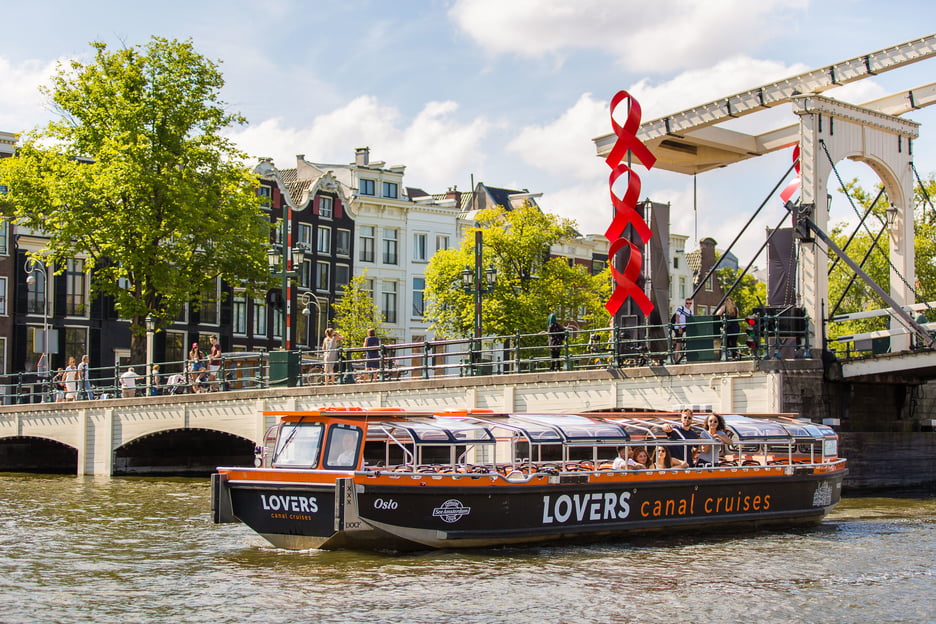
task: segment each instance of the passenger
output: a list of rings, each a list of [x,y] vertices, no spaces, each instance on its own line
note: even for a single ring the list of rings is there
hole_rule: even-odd
[[[355,463],[356,455],[356,436],[349,433],[341,437],[340,451],[336,460],[335,465],[340,466],[347,466]]]
[[[628,447],[618,447],[618,457],[615,458],[611,468],[614,470],[626,470],[628,466],[630,460],[628,457]]]
[[[649,452],[645,448],[641,447],[634,450],[633,455],[628,460],[628,467],[638,470],[650,469],[653,467],[651,461]]]
[[[690,466],[687,462],[677,459],[670,453],[670,449],[666,446],[658,446],[656,450],[656,458],[655,465],[656,469],[687,468]]]
[[[713,413],[707,416],[705,422],[705,428],[702,432],[702,438],[716,440],[718,444],[701,445],[698,465],[717,466],[723,447],[731,445],[732,442],[727,433],[727,429],[723,416]]]
[[[662,430],[670,440],[691,440],[700,438],[698,433],[692,429],[693,415],[693,411],[688,408],[682,411],[680,425],[674,428],[671,424],[667,423],[662,426]],[[688,462],[691,466],[692,458],[691,448],[687,445],[675,445],[671,448],[673,457],[681,461]]]

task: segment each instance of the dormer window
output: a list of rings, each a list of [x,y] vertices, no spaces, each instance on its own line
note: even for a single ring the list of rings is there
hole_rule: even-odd
[[[365,179],[363,178],[359,180],[360,186],[360,194],[364,195],[375,196],[375,181],[372,179]]]
[[[388,198],[398,198],[398,187],[397,183],[387,182],[383,182],[383,197]]]

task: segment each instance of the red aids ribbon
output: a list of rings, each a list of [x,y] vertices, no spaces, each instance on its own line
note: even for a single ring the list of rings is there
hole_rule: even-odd
[[[801,182],[800,169],[800,147],[798,143],[794,148],[792,158],[794,162],[795,176],[787,186],[781,191],[780,196],[784,204],[799,190]]]
[[[623,273],[619,272],[611,263],[611,273],[616,285],[611,297],[605,305],[606,309],[613,317],[628,297],[632,298],[646,317],[655,307],[636,282],[640,275],[642,264],[642,255],[636,246],[626,238],[619,238],[612,243],[609,249],[609,258],[614,258],[617,252],[625,247],[629,247],[630,251],[629,257]]]
[[[654,306],[642,289],[637,284],[642,266],[642,255],[636,245],[622,235],[629,224],[645,244],[651,238],[652,232],[636,208],[641,188],[640,178],[633,169],[622,161],[629,152],[649,170],[656,163],[656,158],[637,137],[641,119],[641,110],[639,104],[627,91],[621,90],[611,99],[610,108],[612,130],[617,138],[605,162],[612,170],[609,177],[609,189],[615,215],[605,235],[610,242],[609,255],[612,277],[615,284],[614,290],[605,307],[613,317],[628,298],[632,298],[646,316],[653,310]],[[614,264],[617,253],[627,247],[630,251],[624,271],[618,271]],[[628,115],[623,125],[617,123],[614,117],[615,109],[626,100],[628,105]],[[627,173],[627,189],[621,197],[615,194],[614,186],[618,179]]]

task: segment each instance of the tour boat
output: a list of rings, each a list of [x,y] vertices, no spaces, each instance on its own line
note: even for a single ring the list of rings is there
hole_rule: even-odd
[[[663,427],[679,424],[679,413],[501,414],[478,410],[431,413],[345,408],[324,408],[310,411],[266,412],[267,417],[279,417],[258,448],[254,467],[219,467],[212,477],[212,510],[215,523],[242,522],[276,547],[286,549],[366,549],[395,551],[438,548],[471,548],[575,539],[598,539],[644,533],[727,529],[732,530],[817,523],[839,502],[847,460],[838,457],[838,438],[833,429],[786,415],[723,415],[731,444],[716,443],[718,463],[684,468],[613,469],[620,448],[683,447],[679,455],[692,457],[712,439],[668,439]],[[705,414],[695,415],[697,427]]]

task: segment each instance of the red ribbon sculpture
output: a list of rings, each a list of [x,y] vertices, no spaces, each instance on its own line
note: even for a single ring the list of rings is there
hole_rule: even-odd
[[[631,167],[621,162],[630,151],[649,171],[657,159],[637,137],[641,119],[641,110],[639,104],[627,91],[621,90],[612,99],[610,105],[611,125],[617,139],[605,161],[612,169],[609,179],[611,200],[615,210],[615,215],[605,235],[610,242],[609,257],[615,288],[605,307],[613,317],[628,298],[632,298],[646,317],[655,307],[637,283],[642,267],[642,255],[636,245],[622,235],[629,224],[646,244],[653,233],[636,208],[641,188],[640,178]],[[628,115],[622,127],[614,118],[615,110],[625,99],[628,103]],[[624,173],[628,174],[628,186],[622,198],[614,193],[614,184]],[[627,247],[630,252],[623,272],[617,270],[614,261],[617,253]]]
[[[798,191],[801,183],[800,166],[800,149],[799,144],[795,144],[792,156],[794,164],[795,176],[791,181],[781,192],[780,197],[784,204]]]

